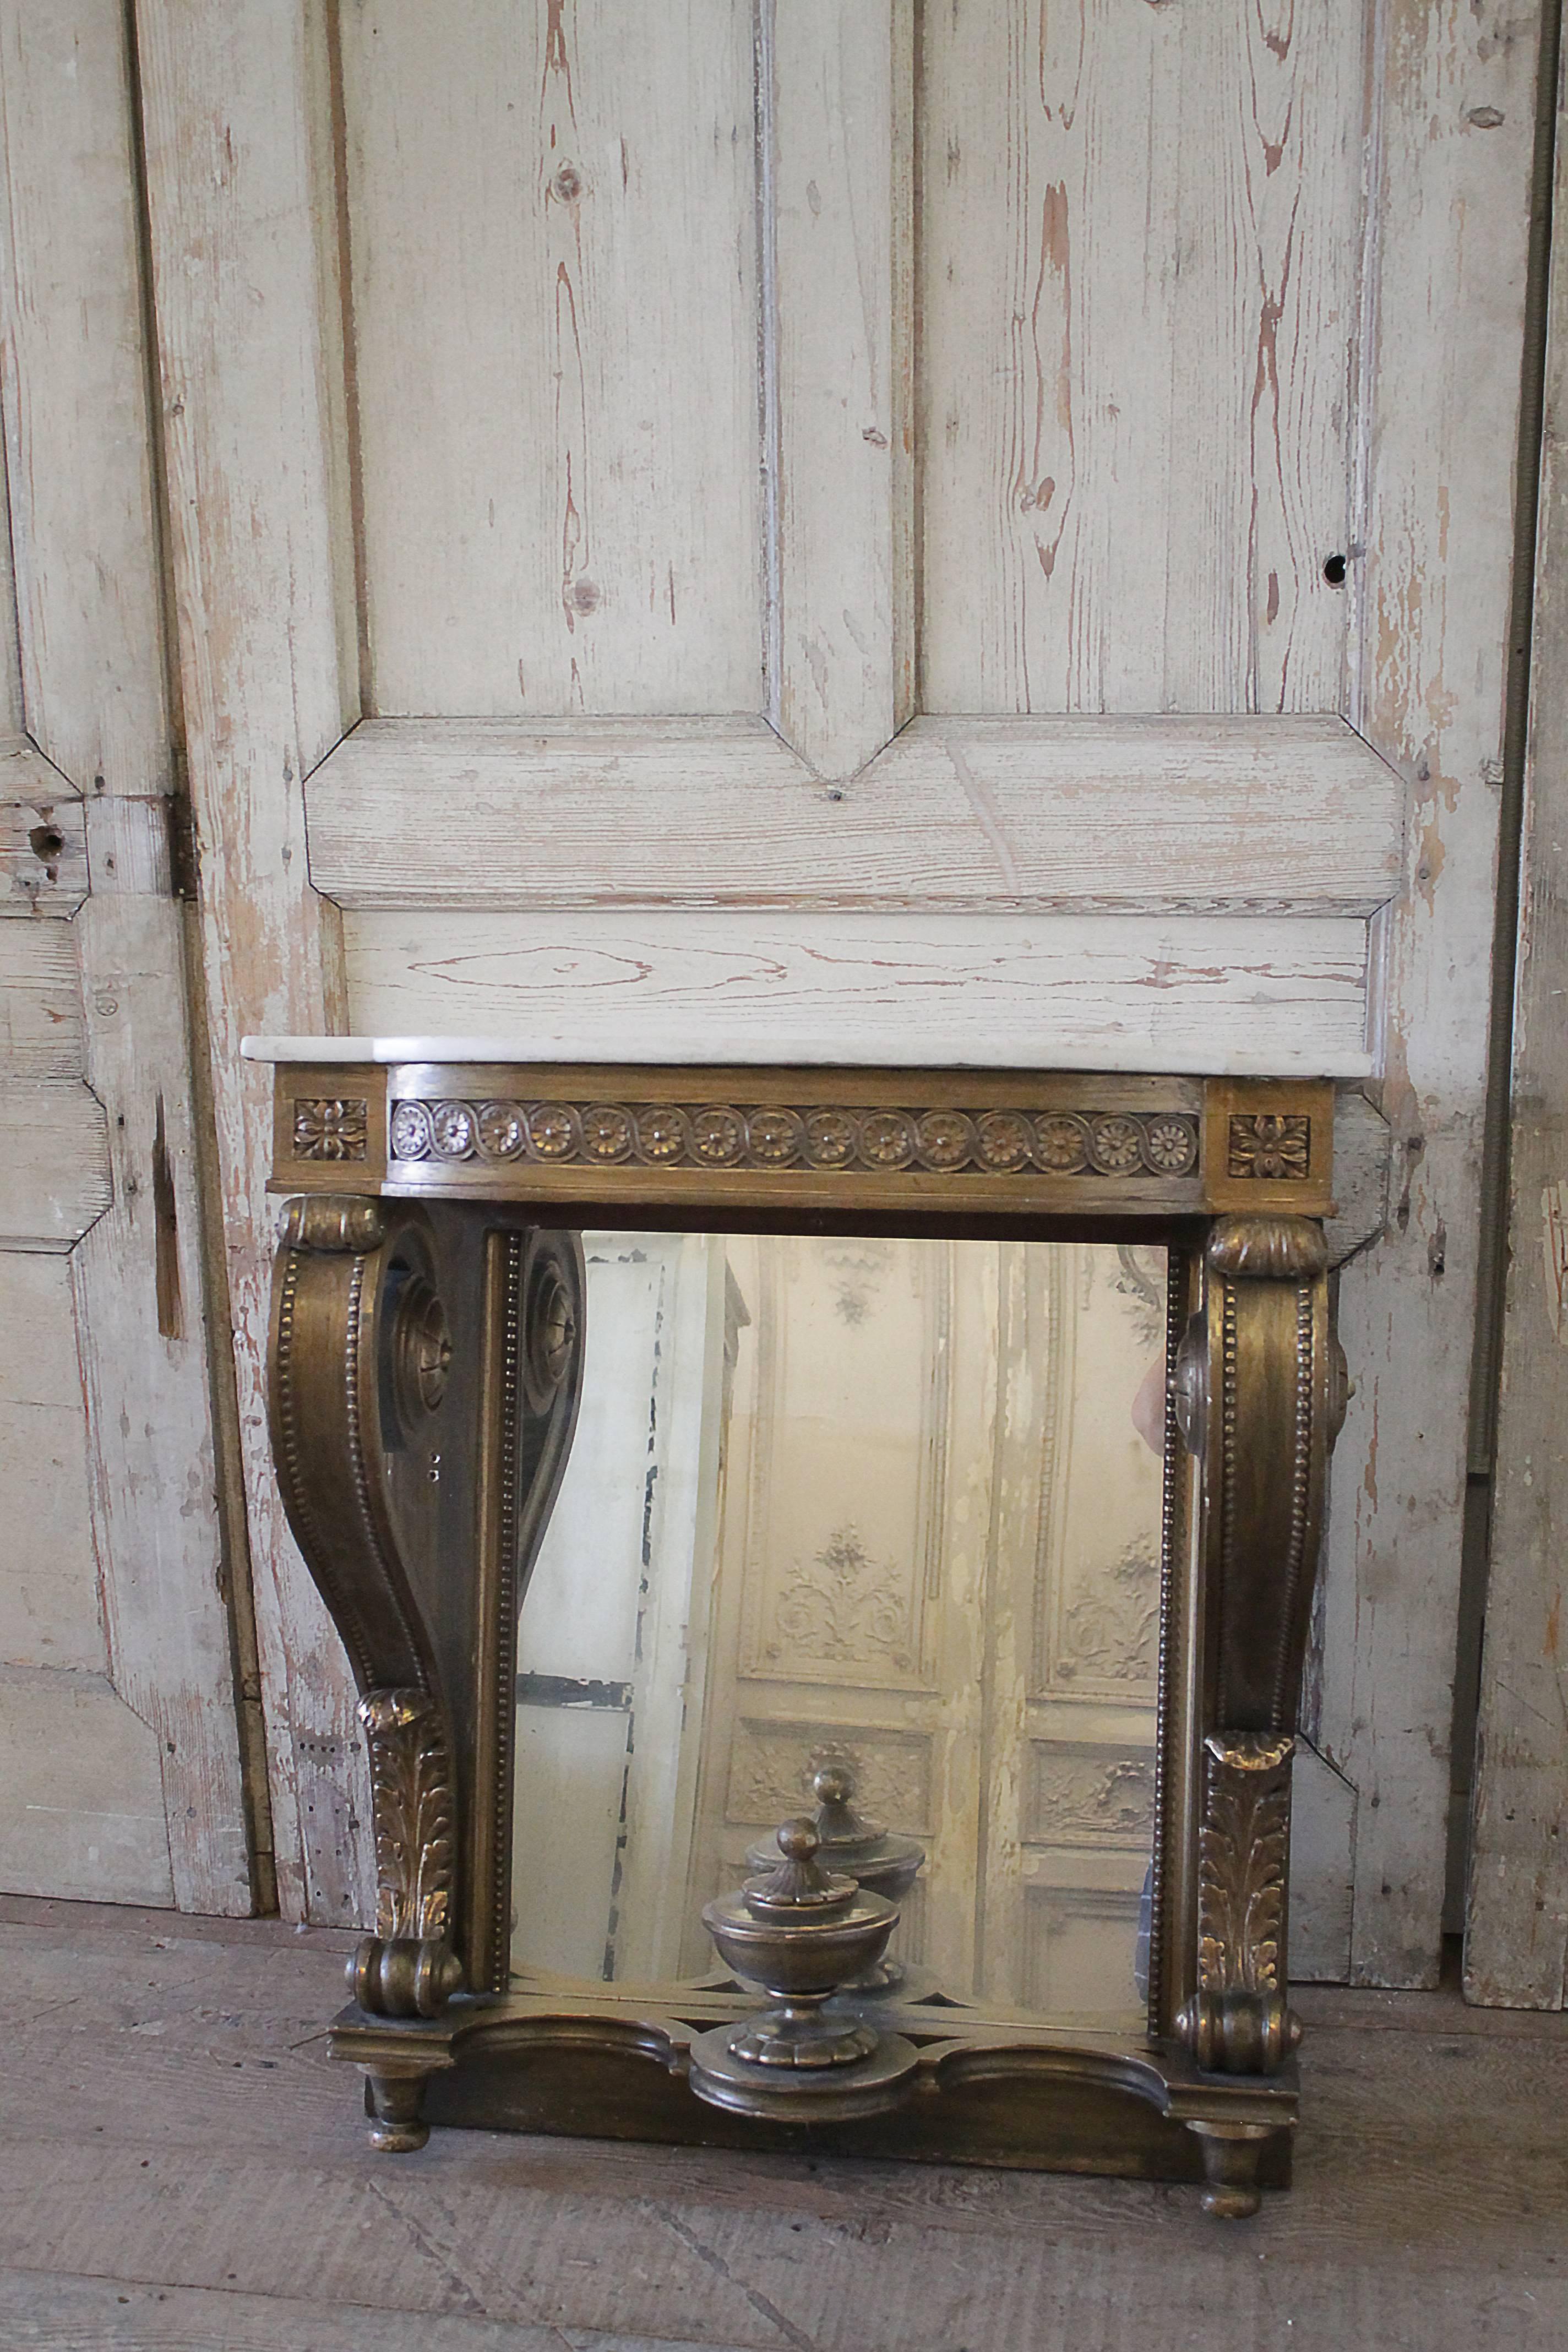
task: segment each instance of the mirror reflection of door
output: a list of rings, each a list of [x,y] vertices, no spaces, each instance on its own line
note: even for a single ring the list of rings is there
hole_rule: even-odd
[[[520,1964],[625,1981],[702,1972],[712,1965],[700,1908],[746,1874],[745,1854],[787,1814],[811,1808],[811,1775],[828,1762],[850,1767],[862,1811],[928,1849],[895,1948],[953,1995],[1087,2021],[1137,2010],[1132,1956],[1152,1829],[1161,1464],[1133,1426],[1132,1403],[1163,1342],[1163,1255],[1100,1246],[844,1239],[591,1236],[589,1371],[574,1465],[521,1620],[516,1857]]]

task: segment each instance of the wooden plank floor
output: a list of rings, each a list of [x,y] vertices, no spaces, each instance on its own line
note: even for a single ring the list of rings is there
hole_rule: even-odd
[[[1568,2343],[1568,2018],[1466,2011],[1454,1996],[1304,1992],[1306,2103],[1294,2191],[1244,2225],[1206,2221],[1194,2189],[877,2163],[837,2164],[480,2134],[438,2134],[421,2156],[377,2158],[365,2147],[353,2076],[326,2061],[321,2023],[340,2000],[343,1934],[0,1897],[5,2064],[0,2145],[0,2347],[8,2352],[645,2352],[652,2346],[799,2352],[1122,2352],[1132,2345],[1258,2352],[1528,2352]]]

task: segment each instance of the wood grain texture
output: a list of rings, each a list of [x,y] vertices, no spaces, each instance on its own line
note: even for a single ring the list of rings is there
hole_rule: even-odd
[[[1568,1047],[1563,1013],[1568,949],[1561,847],[1568,814],[1568,252],[1559,241],[1553,253],[1533,628],[1531,728],[1526,779],[1508,1206],[1510,1234],[1475,1786],[1466,1947],[1466,1996],[1479,2002],[1561,2009],[1568,1999],[1568,1862],[1563,1835],[1568,1803],[1568,1667],[1560,1646],[1564,1588],[1562,1529],[1568,1522]],[[1568,143],[1558,146],[1554,220],[1568,221]]]
[[[1352,1956],[1357,1981],[1430,1984],[1438,1961],[1475,1285],[1512,507],[1539,10],[1390,0],[1370,53],[1369,230],[1361,362],[1364,557],[1351,565],[1357,618],[1348,714],[1406,780],[1405,877],[1387,926],[1385,1067],[1379,1105],[1393,1131],[1393,1214],[1383,1237],[1343,1273],[1340,1329],[1358,1388],[1337,1450],[1328,1536],[1321,1747],[1359,1792]]]
[[[368,1864],[352,1826],[369,1813],[352,1807],[314,1846],[295,1783],[294,1741],[324,1738],[355,1755],[348,1675],[322,1610],[286,1530],[268,1458],[261,1388],[272,1236],[264,1192],[270,1119],[266,1090],[239,1061],[239,1035],[275,1017],[321,1032],[338,1024],[335,920],[308,886],[300,777],[331,748],[354,709],[355,682],[340,669],[341,484],[326,450],[330,350],[316,230],[335,217],[318,169],[319,120],[327,102],[302,13],[280,0],[245,0],[216,12],[189,0],[148,0],[136,7],[174,578],[190,788],[200,847],[203,948],[228,1287],[262,1668],[273,1721],[293,1734],[270,1741],[269,1760],[281,1902],[292,1916],[311,1898],[338,1918],[360,1897]]]
[[[86,1429],[69,1262],[58,1257],[0,1250],[0,1322],[7,1339],[0,1367],[0,1490],[7,1519],[4,1577],[0,1579],[0,1662],[8,1666],[103,1674],[107,1661],[89,1511]]]
[[[550,1058],[843,1063],[1357,1076],[1371,1068],[1365,1040],[1365,927],[1352,919],[1226,920],[1222,919],[828,914],[790,910],[771,916],[738,911],[465,915],[458,924],[426,915],[359,914],[344,920],[351,1017],[358,1033],[396,1036],[503,1034]]]
[[[321,2352],[559,2352],[570,2341],[570,2352],[700,2352],[699,2340],[577,2332],[569,2341],[552,2325],[487,2319],[458,2312],[442,2315],[349,2307],[333,2310],[285,2294],[239,2294],[229,2289],[159,2288],[133,2279],[79,2277],[12,2269],[0,2272],[0,2305],[7,2314],[17,2352],[276,2352],[284,2345]],[[704,2337],[707,2352],[742,2352],[739,2345],[718,2346]]]
[[[56,923],[16,924],[0,927],[0,1081],[12,1076],[40,1079],[81,1077],[85,1070],[83,1017],[73,934],[63,925]]]
[[[1334,1110],[1333,1175],[1336,1213],[1324,1224],[1331,1267],[1340,1266],[1382,1234],[1387,1220],[1392,1141],[1389,1126],[1360,1087],[1342,1087],[1337,1090]]]
[[[563,0],[521,11],[506,0],[395,1],[341,11],[358,432],[363,485],[370,707],[384,711],[528,713],[759,709],[762,664],[752,9],[733,0],[682,0],[652,11],[637,0]]]
[[[156,1732],[136,1716],[103,1675],[61,1668],[0,1667],[0,1885],[10,1891],[158,1905],[173,1902],[167,1826]]]
[[[1347,546],[1347,399],[1356,292],[1362,12],[1322,0],[1285,7],[1184,11],[1051,0],[957,0],[924,21],[921,87],[921,707],[929,710],[1330,709],[1341,702],[1346,601],[1321,575],[1325,557]]]
[[[21,785],[29,796],[0,800],[0,918],[69,917],[81,903],[89,886],[82,808],[73,790],[26,739],[12,739],[0,745],[0,791],[14,792]]]
[[[892,736],[913,709],[914,644],[913,495],[913,0],[768,0],[760,58],[760,131],[772,167],[764,194],[763,363],[767,416],[776,400],[776,471],[769,509],[775,615],[769,710],[785,740],[822,776],[854,776]]]
[[[168,786],[170,756],[137,245],[136,199],[122,10],[114,0],[73,0],[42,13],[16,0],[0,6],[0,131],[5,155],[0,225],[0,392],[5,407],[12,546],[16,556],[24,698],[31,733],[82,792],[143,793]]]
[[[851,784],[825,790],[759,719],[566,722],[530,729],[499,723],[367,720],[308,780],[311,877],[344,908],[512,908],[666,905],[1005,911],[1211,911],[1366,916],[1390,897],[1399,875],[1402,793],[1394,773],[1336,718],[916,720]]]
[[[155,1866],[182,1904],[230,1912],[249,1908],[224,1561],[217,1524],[181,908],[172,898],[166,800],[173,778],[153,467],[125,12],[111,0],[75,0],[43,21],[15,6],[0,8],[0,120],[7,194],[0,301],[12,543],[18,556],[21,668],[27,723],[85,798],[56,813],[62,896],[76,858],[93,892],[63,938],[73,961],[70,1075],[87,1074],[99,1135],[108,1144],[108,1210],[72,1253],[67,1293],[76,1303],[74,1389],[87,1402],[87,1490],[104,1624],[94,1662],[142,1726],[169,1820]],[[88,1738],[96,1720],[68,1710],[59,1718]],[[60,1755],[64,1771],[90,1762]]]
[[[204,1307],[201,1217],[182,977],[182,910],[168,894],[162,809],[155,801],[90,804],[89,836],[96,868],[106,877],[74,923],[84,969],[88,1080],[106,1113],[113,1195],[108,1211],[72,1254],[83,1383],[88,1407],[91,1499],[111,1679],[119,1695],[156,1734],[175,1902],[181,1908],[243,1915],[251,1907],[227,1603],[227,1575],[218,1515]],[[137,856],[125,820],[139,816],[149,840]]]
[[[83,1083],[16,1079],[0,1085],[0,1246],[61,1253],[79,1242],[109,1205],[111,1196],[106,1120],[102,1107]]]
[[[646,2341],[769,2352],[836,2352],[858,2341],[892,2352],[963,2346],[971,2352],[1107,2352],[1155,2336],[1183,2347],[1230,2343],[1271,2352],[1557,2352],[1568,2318],[1561,2266],[1562,2113],[1568,2054],[1561,2021],[1468,2012],[1454,1997],[1300,1992],[1309,2027],[1295,2187],[1236,2235],[1220,2235],[1188,2189],[1114,2181],[451,2132],[405,2165],[371,2155],[350,2070],[326,2061],[317,2022],[339,2000],[346,1938],[257,1922],[228,1928],[142,1910],[8,1900],[0,1905],[9,2126],[0,2158],[0,2299],[21,2273],[26,2298],[0,2303],[26,2352],[361,2351],[531,2352],[540,2327],[579,2352],[646,2352]]]

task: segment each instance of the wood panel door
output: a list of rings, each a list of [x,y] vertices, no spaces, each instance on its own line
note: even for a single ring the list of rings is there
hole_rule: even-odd
[[[135,157],[138,132],[123,10],[94,0],[41,10],[6,2],[0,9],[0,403],[5,425],[0,534],[0,1889],[243,1914],[253,1906],[228,1603],[236,1564],[219,1519],[207,1339],[199,1090],[193,1083],[185,955],[189,908],[178,893],[179,725],[169,690]],[[266,1822],[250,1824],[265,1867]]]
[[[1392,1215],[1340,1284],[1358,1391],[1336,1464],[1314,1733],[1356,1810],[1342,1968],[1369,1981],[1429,1981],[1437,1963],[1460,1530],[1537,10],[1529,5],[1150,8],[1088,0],[689,0],[655,10],[625,0],[133,0],[184,741],[202,856],[204,968],[280,1885],[286,1909],[342,1918],[361,1900],[364,1807],[327,1801],[353,1731],[347,1682],[279,1514],[261,1434],[266,1091],[237,1054],[246,1030],[515,1031],[583,1053],[773,1051],[816,1058],[1037,1058],[1290,1056],[1368,1087],[1392,1139]]]

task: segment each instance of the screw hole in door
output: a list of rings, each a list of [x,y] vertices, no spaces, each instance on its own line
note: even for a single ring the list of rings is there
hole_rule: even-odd
[[[1347,573],[1346,557],[1341,553],[1333,553],[1327,557],[1322,565],[1322,576],[1330,585],[1337,587],[1344,584]]]

